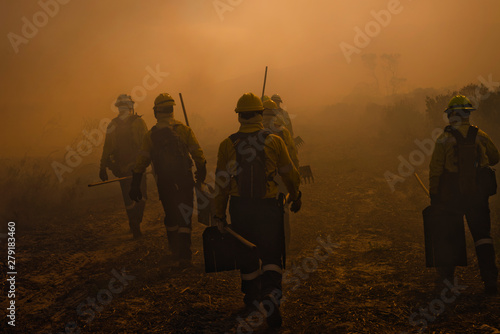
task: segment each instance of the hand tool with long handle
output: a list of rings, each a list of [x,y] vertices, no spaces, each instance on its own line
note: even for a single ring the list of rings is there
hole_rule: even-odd
[[[188,125],[189,127],[189,123],[185,107],[182,95],[182,93],[179,93],[179,95],[183,111],[187,127]]]
[[[258,247],[256,245],[252,243],[230,228],[230,227],[227,226],[223,228],[235,238],[244,245],[249,248],[253,250],[254,250]]]

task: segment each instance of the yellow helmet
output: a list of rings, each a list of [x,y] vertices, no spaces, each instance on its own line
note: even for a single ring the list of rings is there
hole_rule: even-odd
[[[263,111],[264,109],[261,99],[259,97],[252,93],[245,93],[238,101],[237,106],[235,109],[236,114],[237,113],[244,112],[259,111]]]
[[[280,95],[277,94],[273,94],[271,98],[271,99],[277,103],[279,102],[281,103],[283,102],[280,96]]]
[[[476,110],[472,105],[470,101],[466,96],[462,95],[455,95],[450,101],[448,105],[448,107],[445,111],[446,113],[450,113],[455,110],[464,110],[470,112]]]
[[[272,100],[271,99],[264,101],[263,105],[264,109],[269,109],[271,110],[276,109],[278,108],[276,103]]]
[[[132,100],[131,96],[130,96],[126,94],[123,94],[119,95],[115,103],[116,108],[117,107],[125,105],[130,107],[131,108],[132,108],[135,102]]]
[[[160,108],[164,106],[174,106],[176,105],[174,100],[169,93],[163,93],[159,95],[158,95],[155,100],[154,103],[154,108],[152,109]]]
[[[266,95],[265,94],[262,98],[262,102],[264,103],[265,101],[270,100],[270,97]]]

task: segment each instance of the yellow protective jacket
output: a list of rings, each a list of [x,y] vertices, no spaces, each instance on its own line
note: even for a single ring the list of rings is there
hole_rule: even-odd
[[[285,127],[290,133],[293,139],[294,133],[292,123],[288,112],[285,110],[281,108],[278,108],[278,113],[277,118],[278,124],[279,124]]]
[[[281,124],[276,116],[264,115],[263,118],[263,122],[264,128],[269,130],[273,133],[280,136],[283,140],[288,150],[289,155],[294,165],[297,170],[299,169],[299,162],[297,150],[295,143],[290,133],[286,127]]]
[[[300,177],[289,156],[288,151],[282,139],[278,136],[271,134],[266,139],[264,149],[266,160],[266,173],[267,177],[266,192],[264,198],[276,198],[278,194],[278,188],[276,183],[272,180],[272,176],[278,174],[282,177],[283,181],[286,186],[292,200],[298,199],[299,193]],[[230,138],[226,138],[219,146],[216,174],[217,178],[216,182],[215,215],[219,217],[225,217],[226,209],[229,196],[239,196],[237,182],[235,177],[237,173],[236,152]],[[239,132],[250,133],[264,129],[262,122],[262,116],[259,115],[249,120],[240,119],[241,124]],[[228,175],[231,176],[229,183],[224,181]]]
[[[430,189],[429,188],[431,194],[438,194],[439,190],[439,180],[444,171],[454,172],[458,172],[458,160],[455,152],[456,140],[454,136],[448,132],[444,132],[437,140],[431,160],[430,165],[430,171],[429,175]],[[491,166],[495,165],[499,162],[500,158],[499,152],[487,134],[483,131],[479,129],[476,139],[476,144],[479,150],[479,162],[481,167]],[[464,120],[460,126],[455,127],[465,137],[467,134],[470,124],[467,120]]]
[[[157,113],[157,121],[156,128],[161,129],[167,127],[171,127],[174,125],[181,125],[174,127],[183,143],[186,145],[191,156],[195,163],[197,170],[207,163],[202,150],[191,128],[174,119],[173,117],[173,113]],[[146,169],[151,163],[151,155],[153,148],[153,143],[151,139],[151,129],[144,136],[141,152],[137,159],[135,167],[133,170],[136,173],[144,173]]]
[[[108,126],[100,162],[100,169],[109,168],[116,174],[116,171],[119,170],[118,174],[128,174],[131,170],[142,146],[142,142],[145,134],[148,130],[146,125],[143,119],[136,115],[130,115],[123,118],[117,117],[112,120]],[[132,147],[127,148],[129,152],[136,152],[128,164],[124,166],[115,160],[115,153],[119,150],[121,145],[131,145]],[[126,122],[130,120],[130,116],[134,118],[130,127],[130,137],[127,143],[120,142],[118,138],[118,132],[116,127],[122,122]]]

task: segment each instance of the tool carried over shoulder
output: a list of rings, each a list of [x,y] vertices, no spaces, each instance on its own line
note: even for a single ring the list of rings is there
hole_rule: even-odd
[[[261,98],[261,100],[263,100],[265,95],[265,90],[267,78],[268,66],[266,66],[264,80],[262,93]]]
[[[294,138],[294,142],[296,146],[296,147],[300,147],[305,143],[303,139],[299,136],[298,136]]]
[[[299,172],[301,177],[304,181],[304,183],[314,183],[314,176],[311,169],[310,165],[305,165],[307,166],[300,166],[299,168]]]
[[[187,127],[188,125],[189,127],[189,123],[186,111],[185,105],[183,100],[182,93],[179,93],[179,95],[183,111]]]

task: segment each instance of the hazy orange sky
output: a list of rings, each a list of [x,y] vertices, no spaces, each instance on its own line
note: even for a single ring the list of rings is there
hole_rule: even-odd
[[[120,93],[137,92],[149,70],[159,68],[162,75],[161,82],[138,102],[136,111],[144,116],[149,126],[153,125],[152,102],[160,92],[169,92],[175,97],[182,91],[190,113],[197,113],[207,119],[210,124],[217,124],[215,118],[225,117],[235,124],[234,107],[239,96],[246,91],[261,92],[265,65],[269,66],[267,93],[280,92],[289,109],[297,112],[316,111],[350,93],[357,84],[372,80],[361,59],[362,54],[400,53],[401,57],[398,75],[406,79],[402,92],[419,87],[457,87],[472,82],[479,83],[478,77],[491,75],[495,81],[500,81],[499,51],[500,47],[500,2],[496,0],[431,0],[373,1],[225,0],[144,1],[132,0],[86,1],[62,0],[57,13],[43,22],[41,3],[53,4],[56,0],[26,1],[1,1],[1,32],[4,37],[0,52],[2,59],[0,63],[2,114],[2,155],[11,155],[18,151],[24,153],[41,133],[41,128],[48,123],[55,127],[63,147],[79,132],[84,118],[111,118],[115,116],[110,106]],[[388,9],[389,4],[398,8],[400,13],[391,15],[391,20],[348,64],[339,46],[343,42],[354,45],[355,27],[361,28],[374,19],[371,13]],[[9,38],[9,32],[23,37],[24,16],[30,23],[37,14],[40,26],[36,35],[17,47],[17,54]],[[218,12],[215,6],[225,6],[227,12]]]

